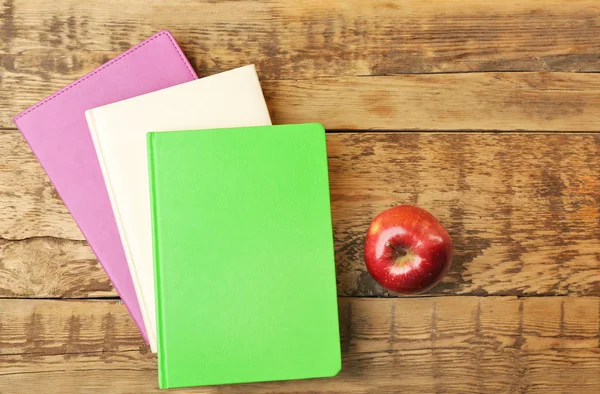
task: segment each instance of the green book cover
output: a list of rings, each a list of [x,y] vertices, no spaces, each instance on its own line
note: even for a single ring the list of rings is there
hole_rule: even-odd
[[[157,304],[159,383],[161,388],[323,377],[336,375],[341,367],[332,227],[331,221],[325,131],[320,124],[292,125],[148,133],[148,145]]]

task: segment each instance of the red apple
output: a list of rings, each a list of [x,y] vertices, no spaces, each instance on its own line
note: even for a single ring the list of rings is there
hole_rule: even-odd
[[[423,209],[408,205],[400,205],[382,212],[373,221],[368,231],[365,243],[364,254],[367,269],[374,279],[384,287],[393,292],[407,295],[420,293],[429,290],[439,282],[446,273],[451,265],[452,241],[447,231],[436,219],[433,215]]]

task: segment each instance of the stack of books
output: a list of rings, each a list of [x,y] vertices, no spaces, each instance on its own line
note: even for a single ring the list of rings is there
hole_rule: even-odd
[[[325,131],[320,124],[272,125],[256,71],[252,65],[199,79],[171,34],[163,30],[13,118],[54,184],[158,360],[159,386],[163,388],[322,377],[337,375],[341,367],[332,227],[330,208]]]

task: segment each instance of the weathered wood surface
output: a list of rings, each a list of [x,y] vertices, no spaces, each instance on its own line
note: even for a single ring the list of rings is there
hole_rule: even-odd
[[[329,135],[328,146],[337,269],[340,295],[378,295],[385,294],[363,269],[363,237],[373,217],[385,209],[401,203],[415,204],[432,212],[448,230],[454,242],[453,266],[444,281],[434,290],[433,294],[517,295],[600,294],[600,135],[539,134],[429,133],[345,133]]]
[[[448,392],[472,393],[493,392],[518,392],[539,393],[558,392],[597,393],[600,389],[600,337],[599,332],[600,300],[596,297],[550,297],[518,299],[514,297],[441,297],[404,299],[373,299],[341,298],[339,302],[343,360],[343,370],[336,378],[202,388],[184,392],[311,392],[381,393],[401,391],[415,393]],[[156,392],[156,359],[142,342],[123,305],[107,301],[0,300],[0,365],[0,393],[22,392],[73,393],[95,389],[110,393]]]
[[[600,22],[600,9],[594,0],[533,2],[529,1],[482,2],[410,1],[313,0],[300,2],[276,1],[181,1],[176,4],[141,0],[96,2],[92,5],[76,1],[5,0],[0,7],[0,128],[12,127],[11,117],[163,27],[170,28],[200,75],[204,76],[249,63],[257,64],[275,123],[320,121],[329,129],[526,130],[597,131],[600,118],[600,75],[591,73],[573,75],[571,71],[600,72]],[[525,73],[521,71],[568,71],[560,73]],[[423,74],[433,72],[460,72],[465,74]],[[520,71],[516,73],[486,73],[489,71]],[[422,75],[396,75],[392,78],[382,76],[401,73]]]
[[[480,130],[587,131],[598,131],[600,127],[600,74],[548,73],[469,73],[465,74],[441,74],[327,78],[302,81],[263,81],[263,88],[275,124],[314,122],[320,122],[329,130]]]
[[[337,378],[195,389],[179,392],[458,392],[599,393],[600,385],[600,135],[567,133],[600,131],[600,7],[595,0],[506,1],[502,2],[393,0],[223,1],[208,0],[79,2],[72,0],[0,0],[0,393],[156,392],[156,359],[144,345],[124,306],[114,300],[50,300],[21,298],[57,298],[116,297],[116,293],[45,174],[10,120],[14,115],[164,27],[172,31],[200,77],[255,62],[274,123],[322,122],[328,129],[357,132],[328,134],[328,145],[339,296],[344,368]],[[433,212],[451,232],[455,245],[454,265],[447,278],[426,297],[391,299],[351,298],[355,296],[389,296],[365,273],[362,256],[363,236],[373,215],[400,202],[417,204]],[[515,133],[463,133],[456,130],[519,131]],[[376,133],[371,130],[412,131],[401,133]],[[548,131],[554,134],[524,133],[520,131]],[[450,131],[454,133],[427,133],[414,131]]]
[[[449,274],[431,294],[520,295],[600,295],[600,136],[593,134],[382,133],[333,133],[328,135],[328,146],[339,294],[343,296],[387,295],[365,272],[362,255],[363,237],[373,217],[386,208],[403,203],[416,204],[429,210],[448,228],[455,245],[454,264]],[[13,129],[0,132],[0,245],[0,297],[99,297],[116,295],[76,226],[19,133]]]
[[[146,351],[147,347],[125,307],[120,301],[104,300],[79,300],[75,301],[0,299],[0,364],[3,357],[19,355],[26,359],[42,355],[75,355],[83,353],[94,353],[139,350]]]
[[[465,74],[439,74],[357,77],[322,78],[309,80],[262,81],[262,85],[274,124],[320,122],[329,130],[479,130],[582,131],[598,131],[600,122],[600,112],[596,110],[600,105],[600,74],[552,73],[469,73]],[[0,128],[14,127],[11,120],[13,116],[76,78],[45,83],[28,78],[14,79],[9,72],[2,88],[11,92],[7,105],[0,106]]]
[[[0,239],[0,298],[6,297],[33,298],[75,298],[98,297],[116,297],[117,295],[109,279],[86,242],[47,237],[25,239],[20,241],[9,241]]]
[[[600,44],[597,39],[600,34],[600,10],[595,0],[577,0],[566,2],[560,0],[485,2],[469,0],[459,2],[406,0],[399,1],[379,0],[370,1],[346,0],[288,2],[280,0],[245,1],[181,0],[174,2],[135,0],[126,2],[111,0],[91,4],[70,0],[3,0],[0,10],[1,37],[4,43],[3,67],[22,75],[34,75],[41,80],[52,79],[89,69],[133,45],[162,27],[171,29],[197,69],[206,75],[255,61],[267,79],[300,79],[327,76],[446,72],[501,71],[600,71]]]

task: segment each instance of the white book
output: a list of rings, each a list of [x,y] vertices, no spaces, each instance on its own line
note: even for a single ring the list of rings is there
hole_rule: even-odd
[[[153,131],[163,131],[271,125],[271,121],[255,68],[250,65],[122,101],[88,110],[85,114],[105,181],[144,321],[150,345],[153,352],[157,350],[156,311],[148,169],[146,133]]]

